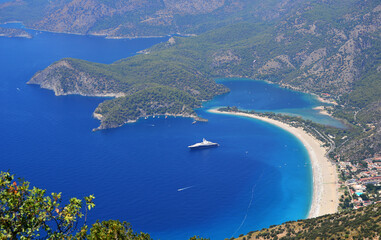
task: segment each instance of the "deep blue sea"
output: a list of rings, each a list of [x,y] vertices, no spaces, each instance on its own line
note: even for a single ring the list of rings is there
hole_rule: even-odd
[[[62,192],[65,197],[81,197],[91,194],[95,195],[96,208],[90,212],[90,224],[97,220],[119,219],[129,221],[135,230],[149,233],[156,239],[186,239],[194,235],[199,235],[213,239],[224,239],[274,224],[306,217],[311,202],[312,184],[311,169],[307,153],[302,144],[288,132],[258,120],[232,116],[211,114],[204,111],[212,107],[229,105],[248,109],[297,112],[302,115],[335,125],[337,121],[323,117],[310,109],[318,104],[314,97],[277,87],[264,82],[233,79],[220,81],[228,86],[232,91],[204,104],[204,108],[197,110],[200,115],[209,119],[208,123],[192,124],[192,119],[180,118],[148,118],[116,129],[91,132],[100,123],[92,117],[92,111],[105,99],[76,96],[54,96],[54,92],[25,84],[35,72],[64,57],[74,57],[102,63],[111,63],[169,38],[122,40],[107,40],[102,38],[48,33],[32,31],[34,39],[8,38],[0,37],[0,158],[1,170],[11,172],[50,192]],[[220,144],[219,148],[191,151],[186,147],[200,141],[203,137]]]

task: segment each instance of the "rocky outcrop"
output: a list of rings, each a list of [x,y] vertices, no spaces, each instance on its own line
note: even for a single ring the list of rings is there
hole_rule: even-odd
[[[207,1],[193,0],[163,0],[164,3],[167,9],[172,12],[178,14],[202,14],[211,12],[225,5],[225,0],[211,0]]]
[[[302,69],[306,67],[307,66],[309,66],[327,56],[327,52],[326,48],[322,48],[314,51],[308,56],[306,60],[304,60],[301,66]]]
[[[240,57],[231,50],[230,49],[228,50],[220,50],[216,52],[212,55],[212,60],[211,67],[217,74],[228,77],[238,77],[238,75],[233,74],[231,70],[232,66],[236,66],[240,64],[241,62],[241,57]]]
[[[218,67],[224,64],[228,63],[239,64],[241,60],[241,58],[235,54],[230,50],[226,50],[226,51],[215,52],[217,53],[213,54],[213,61],[212,65],[215,67]]]
[[[103,4],[99,4],[96,0],[73,0],[67,4],[61,9],[52,12],[41,20],[33,24],[33,27],[39,29],[56,32],[73,33],[80,33],[85,34],[95,23],[99,19],[103,17],[111,16],[116,13],[116,10]]]
[[[258,69],[258,73],[262,75],[268,75],[278,73],[283,71],[287,71],[289,69],[295,69],[294,65],[290,62],[290,59],[288,55],[280,55],[266,62],[263,66]],[[254,64],[256,62],[255,60]]]
[[[36,73],[27,83],[40,85],[41,88],[53,90],[56,96],[78,94],[76,95],[91,96],[114,97],[124,96],[125,94],[117,90],[119,84],[113,80],[103,76],[95,77],[86,72],[81,71],[72,66],[70,60],[65,60],[65,59],[51,65],[44,70]]]

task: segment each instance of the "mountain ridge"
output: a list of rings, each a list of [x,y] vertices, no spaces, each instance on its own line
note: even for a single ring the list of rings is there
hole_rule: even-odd
[[[54,0],[49,2],[40,0],[34,1],[13,0],[0,5],[0,22],[21,21],[29,28],[46,31],[90,35],[104,36],[110,38],[130,38],[154,36],[198,34],[216,28],[244,20],[263,19],[278,19],[284,11],[278,11],[286,8],[291,9],[294,4],[286,0],[274,0],[264,3],[259,1],[239,0],[214,0],[210,1],[200,0],[183,0],[179,1],[167,0],[139,1],[133,0]]]

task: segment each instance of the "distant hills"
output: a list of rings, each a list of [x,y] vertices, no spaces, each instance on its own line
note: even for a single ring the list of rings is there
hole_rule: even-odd
[[[161,36],[171,34],[198,34],[206,31],[246,20],[255,21],[278,19],[291,9],[301,0],[294,1],[282,0],[261,1],[255,0],[151,0],[53,0],[49,1],[41,0],[14,0],[0,4],[0,22],[15,21],[23,21],[27,27],[41,30],[66,33],[100,35],[113,38],[124,37],[153,36]]]

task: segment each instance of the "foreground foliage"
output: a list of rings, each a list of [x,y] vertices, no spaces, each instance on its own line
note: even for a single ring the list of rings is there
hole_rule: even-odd
[[[93,201],[95,196],[90,195],[83,200],[76,198],[71,198],[68,204],[64,205],[62,198],[61,193],[52,193],[49,197],[45,190],[34,187],[30,187],[30,183],[21,179],[15,180],[14,176],[7,172],[1,172],[0,177],[0,239],[106,239],[118,239],[151,240],[150,235],[143,233],[134,233],[129,224],[125,222],[121,222],[113,220],[97,222],[91,227],[89,235],[86,223],[87,214],[95,205]]]
[[[68,204],[64,205],[62,198],[61,193],[52,193],[48,196],[45,190],[34,187],[30,187],[30,183],[20,179],[16,179],[8,172],[0,172],[0,239],[23,239],[65,239],[98,240],[153,240],[148,233],[138,233],[134,232],[129,223],[116,220],[98,221],[92,225],[90,230],[86,222],[88,211],[95,207],[94,201],[95,197],[91,195],[82,200],[77,198],[71,198]],[[210,240],[195,236],[189,240]]]

